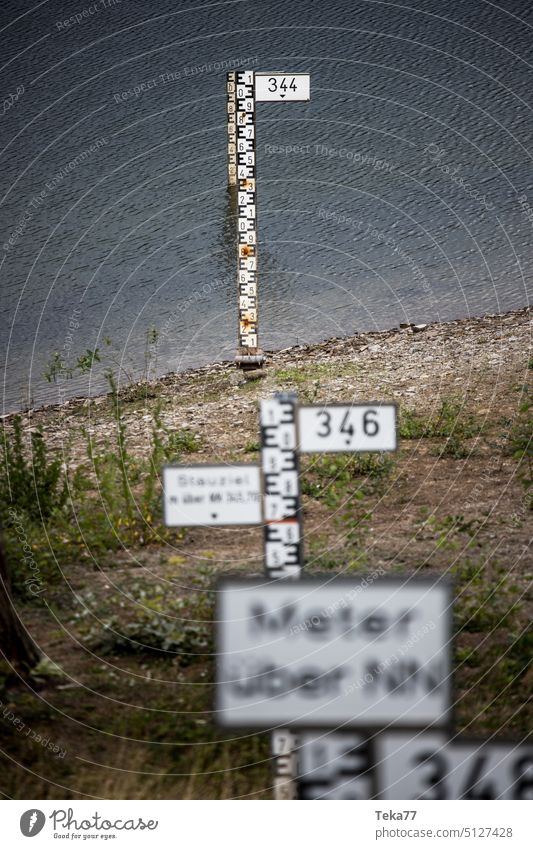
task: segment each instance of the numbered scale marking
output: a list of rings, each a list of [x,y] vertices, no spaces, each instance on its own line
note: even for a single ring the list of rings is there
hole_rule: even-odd
[[[334,732],[324,732],[320,735],[310,735],[304,732],[300,736],[300,742],[298,754],[298,798],[305,800],[317,799],[342,800],[370,799],[373,793],[370,741],[364,736],[356,733]]]
[[[376,402],[367,404],[316,406],[299,407],[298,416],[300,439],[299,450],[305,453],[374,452],[397,451],[397,408],[395,404],[382,404]]]
[[[299,578],[301,571],[302,556],[301,543],[301,516],[299,488],[295,397],[288,395],[279,395],[272,399],[261,401],[260,410],[261,444],[261,460],[264,488],[264,512],[265,568],[268,576],[272,578]]]
[[[271,750],[274,766],[274,795],[277,800],[294,800],[297,795],[296,777],[298,769],[297,752],[298,739],[289,729],[277,729],[272,732],[271,739]]]
[[[238,209],[237,223],[238,231],[238,281],[239,303],[239,346],[247,354],[254,354],[258,349],[257,259],[256,175],[255,124],[254,73],[250,71],[236,73],[236,146],[238,195],[237,199]]]
[[[227,103],[227,125],[228,147],[228,186],[235,186],[237,179],[237,157],[236,148],[237,144],[236,135],[236,72],[228,72],[226,81]]]

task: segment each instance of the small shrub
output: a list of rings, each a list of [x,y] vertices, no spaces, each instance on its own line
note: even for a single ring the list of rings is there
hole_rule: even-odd
[[[257,440],[252,440],[247,443],[244,448],[245,453],[254,453],[260,451],[260,444]]]
[[[196,661],[198,655],[204,656],[213,653],[212,624],[213,608],[210,594],[202,591],[199,600],[187,600],[181,597],[164,593],[165,589],[158,585],[146,585],[138,582],[128,589],[128,594],[114,595],[105,601],[103,614],[101,610],[102,603],[90,592],[82,598],[82,609],[73,616],[83,634],[83,640],[90,648],[103,654],[144,654],[153,652],[179,655],[180,664],[186,666]],[[85,627],[85,623],[94,619],[93,610],[98,612],[98,620]]]
[[[510,647],[507,653],[506,658],[509,673],[512,680],[526,671],[531,665],[531,659],[533,656],[533,631],[530,627],[526,627],[518,633],[515,631],[510,634],[508,640]]]
[[[381,488],[384,480],[391,472],[393,465],[393,461],[388,455],[372,454],[354,454],[343,460],[342,455],[331,458],[326,455],[319,455],[317,460],[309,462],[302,470],[301,488],[303,493],[319,500],[324,500],[328,506],[334,507],[348,498],[362,499],[366,495],[373,493]]]
[[[172,432],[166,431],[167,437],[167,459],[171,460],[173,454],[186,453],[194,453],[202,449],[202,441],[198,436],[188,429],[182,429]]]
[[[457,599],[454,612],[459,631],[490,633],[494,630],[510,624],[519,611],[519,593],[509,585],[508,576],[504,568],[484,563],[478,563],[467,558],[453,567],[451,571],[457,582]]]
[[[440,518],[435,515],[428,516],[427,513],[420,523],[416,535],[418,539],[430,538],[436,540],[436,549],[457,549],[459,546],[457,540],[457,535],[466,534],[470,537],[466,545],[470,547],[473,543],[473,539],[476,535],[479,524],[479,519],[475,518],[468,520],[462,515],[450,515]],[[462,541],[460,546],[464,547]]]
[[[464,406],[465,402],[463,398],[453,396],[444,399],[435,417],[429,418],[416,411],[405,409],[401,410],[399,432],[401,437],[405,439],[433,438],[444,437],[454,440],[453,445],[457,445],[461,438],[470,438],[480,433],[481,427],[476,421],[475,417],[465,412]]]
[[[449,436],[441,446],[435,449],[433,453],[440,458],[443,457],[449,457],[453,459],[463,459],[469,455],[470,453],[469,449],[455,436]]]
[[[342,571],[343,565],[342,561],[337,558],[326,553],[313,558],[309,559],[309,565],[312,567],[312,571],[323,572],[338,572]]]
[[[299,384],[307,382],[308,376],[303,368],[286,368],[284,369],[277,369],[274,373],[274,379],[283,382],[295,383]]]
[[[0,499],[4,507],[10,506],[23,511],[30,519],[37,520],[49,517],[54,511],[63,507],[66,503],[68,491],[60,457],[50,459],[41,428],[31,433],[29,445],[25,451],[21,416],[15,416],[13,420],[13,429],[11,433],[4,430],[2,450],[2,467],[0,471]]]
[[[54,351],[51,355],[46,365],[43,375],[49,383],[53,382],[56,383],[59,377],[67,378],[72,378],[73,374],[73,370],[69,368],[68,369],[60,352]]]
[[[101,360],[98,347],[94,350],[87,349],[86,352],[78,357],[76,365],[77,369],[83,374],[90,372],[95,362],[101,362]]]

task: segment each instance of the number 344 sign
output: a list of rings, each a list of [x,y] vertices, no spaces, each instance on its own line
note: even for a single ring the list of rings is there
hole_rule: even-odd
[[[261,102],[307,101],[310,100],[310,74],[298,74],[255,72],[255,93],[256,101]]]

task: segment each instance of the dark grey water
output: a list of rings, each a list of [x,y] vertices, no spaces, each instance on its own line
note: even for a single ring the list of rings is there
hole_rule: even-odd
[[[0,145],[2,152],[0,242],[2,298],[0,328],[5,356],[4,411],[31,395],[34,403],[57,400],[57,388],[42,379],[48,357],[57,349],[71,366],[88,347],[119,360],[133,377],[142,374],[148,327],[160,330],[155,367],[160,373],[233,356],[236,339],[236,306],[232,216],[226,185],[225,61],[260,70],[311,71],[310,103],[258,105],[258,194],[260,251],[260,343],[267,349],[366,329],[385,328],[404,320],[427,321],[512,309],[529,302],[533,232],[533,182],[531,162],[533,55],[533,9],[529,0],[504,2],[420,0],[410,5],[362,0],[191,3],[102,0],[62,3],[46,0],[36,7],[8,0],[1,9],[2,63]],[[102,364],[93,375],[61,383],[68,394],[93,391],[102,386]]]

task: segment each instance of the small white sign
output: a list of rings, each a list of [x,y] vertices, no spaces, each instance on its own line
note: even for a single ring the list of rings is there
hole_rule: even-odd
[[[317,799],[342,800],[370,799],[373,794],[372,777],[369,741],[362,734],[341,732],[322,732],[313,734],[305,733],[299,734],[298,761],[298,775],[299,797],[305,800]]]
[[[376,764],[379,799],[401,800],[520,799],[533,799],[533,744],[527,745],[507,742],[462,740],[458,737],[450,741],[441,732],[425,732],[415,736],[411,733],[381,733],[376,739]]]
[[[310,100],[310,74],[269,73],[265,72],[255,73],[255,100],[261,102],[273,101],[277,102],[298,101],[306,101]]]
[[[262,520],[260,476],[259,466],[243,465],[229,465],[165,466],[163,472],[164,519],[167,526],[224,525],[247,525],[260,524]]]
[[[298,412],[300,451],[306,453],[395,451],[397,447],[397,409],[395,404],[386,404],[374,403],[368,404],[313,406],[301,406]]]
[[[218,611],[217,720],[225,727],[271,728],[276,727],[382,727],[388,724],[406,727],[447,724],[449,717],[451,680],[450,675],[451,598],[449,585],[430,579],[391,579],[361,580],[324,577],[272,582],[254,579],[229,579],[220,581],[217,596]]]

